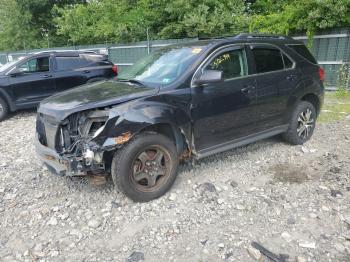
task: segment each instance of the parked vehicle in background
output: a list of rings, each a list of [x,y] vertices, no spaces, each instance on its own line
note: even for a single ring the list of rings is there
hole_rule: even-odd
[[[36,134],[36,149],[39,156],[52,172],[62,175],[73,176],[90,175],[111,176],[114,182],[127,196],[136,201],[148,201],[163,195],[172,185],[175,180],[179,161],[183,159],[201,158],[279,134],[291,144],[302,144],[309,140],[313,133],[317,117],[323,104],[324,88],[324,71],[318,65],[303,43],[284,36],[256,35],[242,34],[234,37],[195,42],[171,46],[151,54],[124,71],[117,79],[80,87],[51,97],[43,101],[38,108]]]
[[[4,119],[10,111],[15,111],[19,109],[33,108],[42,100],[54,94],[80,85],[110,78],[117,75],[117,67],[111,63],[106,55],[101,55],[93,52],[71,51],[51,51],[49,52],[42,52],[28,55],[17,60],[6,64],[0,67],[0,121]]]

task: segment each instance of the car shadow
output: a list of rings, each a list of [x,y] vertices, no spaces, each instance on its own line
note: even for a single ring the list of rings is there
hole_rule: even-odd
[[[254,153],[262,148],[267,148],[272,145],[277,144],[284,144],[284,143],[280,135],[276,135],[276,136],[268,138],[249,144],[235,148],[234,148],[230,150],[215,154],[195,161],[196,164],[209,164],[218,160],[223,160],[231,157],[238,156],[242,154],[250,153]],[[192,162],[187,161],[184,165],[183,164],[184,168],[183,171],[187,171],[196,167],[193,167]]]
[[[14,112],[10,112],[7,117],[3,120],[3,122],[9,120],[18,119],[22,117],[31,116],[37,113],[37,109],[22,109]]]

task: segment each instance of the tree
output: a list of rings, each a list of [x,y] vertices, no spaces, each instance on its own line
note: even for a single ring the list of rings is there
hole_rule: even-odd
[[[52,46],[86,44],[110,42],[132,42],[146,39],[146,30],[148,29],[153,39],[166,38],[183,38],[187,37],[231,35],[241,32],[262,32],[287,34],[307,32],[310,37],[319,29],[330,28],[338,26],[350,26],[350,0],[171,0],[42,0],[0,0],[1,9],[0,32],[0,49],[25,49]]]
[[[232,34],[240,31],[248,25],[248,20],[245,14],[245,2],[241,0],[175,0],[171,1],[163,0],[138,0],[130,1],[124,0],[117,3],[111,0],[95,0],[86,5],[78,4],[72,8],[68,7],[59,10],[60,16],[56,20],[59,25],[59,32],[63,35],[76,43],[88,43],[92,39],[96,41],[103,41],[107,39],[113,41],[120,42],[140,40],[144,40],[146,36],[146,31],[148,27],[155,38],[169,38],[196,37],[199,35],[211,36],[225,34]]]
[[[81,0],[4,0],[0,0],[1,9],[0,10],[1,17],[0,24],[0,49],[6,50],[38,48],[65,44],[66,40],[57,34],[57,27],[54,23],[53,19],[55,15],[52,8],[55,6],[61,7],[72,4],[86,2]]]
[[[36,38],[32,31],[31,31],[29,22],[31,18],[30,12],[25,11],[21,12],[17,3],[15,0],[0,0],[0,4],[2,7],[0,10],[0,15],[3,19],[0,19],[0,49],[24,49],[32,43],[35,42]]]
[[[350,23],[350,0],[284,0],[280,1],[272,0],[257,0],[252,6],[252,15],[250,27],[250,31],[256,31],[287,34],[294,32],[306,32],[311,39],[316,30],[341,26],[348,26]]]

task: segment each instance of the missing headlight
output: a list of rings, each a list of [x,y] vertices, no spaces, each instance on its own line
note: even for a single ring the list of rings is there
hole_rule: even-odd
[[[101,132],[102,132],[105,125],[106,121],[101,121],[103,122],[93,122],[90,127],[90,129],[88,133],[89,137],[90,135],[94,137],[98,136]]]
[[[99,127],[96,131],[94,129],[93,132],[90,133],[93,134],[93,138],[97,137],[103,130],[105,126],[103,123],[103,125]]]
[[[82,115],[79,121],[79,126],[80,134],[83,136],[95,137],[95,133],[103,127],[106,123],[108,119],[109,112],[106,110],[97,110],[95,111],[91,111],[86,114]]]

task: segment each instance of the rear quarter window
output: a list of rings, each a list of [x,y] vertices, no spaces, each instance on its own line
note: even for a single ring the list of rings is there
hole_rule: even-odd
[[[305,45],[299,44],[301,45],[286,45],[301,56],[303,57],[310,62],[314,64],[317,64],[317,62],[316,60],[308,49]]]
[[[75,69],[79,68],[82,66],[82,62],[80,57],[56,57],[57,70],[60,71]]]
[[[102,66],[111,65],[111,63],[112,62],[108,61],[108,57],[105,55],[100,55],[96,54],[90,55],[90,54],[88,55],[82,55],[83,61],[85,67],[88,66]]]

